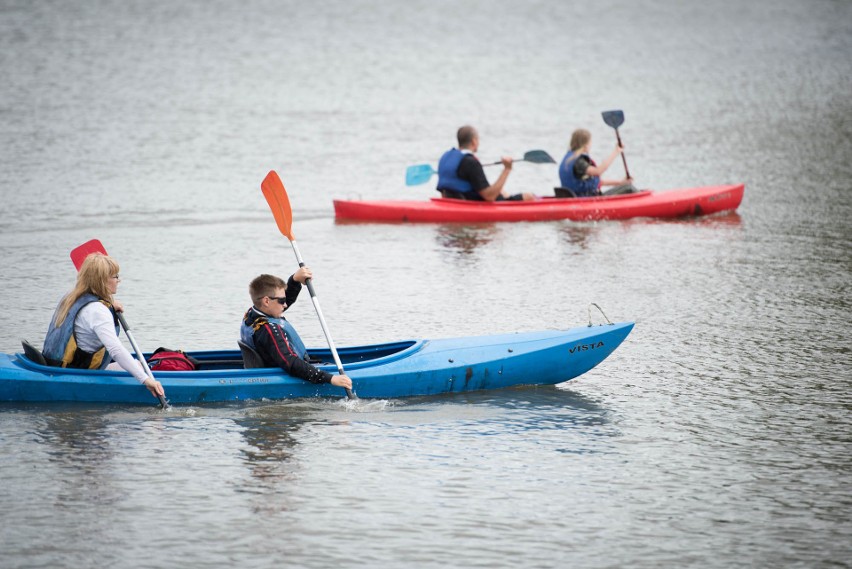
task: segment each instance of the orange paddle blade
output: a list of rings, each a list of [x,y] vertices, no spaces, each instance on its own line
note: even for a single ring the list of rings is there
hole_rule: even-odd
[[[271,170],[261,184],[262,191],[277,223],[280,232],[292,242],[294,239],[291,231],[292,219],[292,214],[289,199],[283,184],[281,180],[275,171]]]
[[[101,242],[97,239],[93,239],[73,249],[70,253],[70,256],[75,267],[79,271],[83,263],[88,256],[93,253],[101,253],[107,256],[107,252]]]

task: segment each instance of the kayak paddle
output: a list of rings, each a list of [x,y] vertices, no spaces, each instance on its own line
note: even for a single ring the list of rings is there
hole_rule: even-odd
[[[292,213],[289,199],[282,182],[275,171],[271,170],[261,184],[262,191],[275,219],[279,230],[290,242],[300,268],[306,265],[301,256],[291,230],[292,220]],[[345,375],[344,369],[322,313],[319,302],[312,284],[312,279],[308,278],[306,283],[323,331],[340,375]],[[346,388],[346,394],[349,400],[357,399],[351,389]]]
[[[518,160],[513,160],[513,162],[527,162],[539,164],[548,163],[555,163],[555,161],[545,150],[531,150],[526,152],[523,158]],[[495,162],[488,163],[484,165],[496,165],[501,164],[500,160]]]
[[[408,186],[419,185],[428,182],[437,171],[429,164],[422,164],[408,167],[406,171],[406,185]]]
[[[429,164],[421,164],[408,167],[406,171],[406,185],[410,186],[423,184],[429,181],[432,176],[438,172]],[[555,161],[545,150],[532,150],[525,153],[524,158],[512,161],[515,162],[527,162],[540,164],[547,163],[555,163]],[[501,161],[484,164],[484,166],[496,165],[501,164]]]
[[[105,248],[98,239],[92,239],[72,250],[70,256],[78,272],[87,256],[93,253],[100,253],[107,256]],[[131,332],[122,312],[115,312],[123,329],[138,359],[146,373],[150,378],[154,379],[154,376],[147,363]],[[161,406],[164,410],[169,407],[168,401],[161,395],[157,395]]]
[[[602,112],[603,119],[606,124],[615,129],[618,144],[621,148],[622,143],[618,129],[624,122],[624,114],[622,110],[611,110]],[[626,178],[631,178],[623,151],[621,155],[625,171]]]

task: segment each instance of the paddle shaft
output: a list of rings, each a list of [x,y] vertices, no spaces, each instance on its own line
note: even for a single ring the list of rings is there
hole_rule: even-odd
[[[631,178],[623,151],[622,150],[621,155],[625,171],[626,178]],[[617,142],[619,147],[623,147],[619,132],[617,127],[614,129],[617,137]]]
[[[502,161],[495,161],[497,162],[492,162],[483,164],[483,166],[489,166],[502,164]],[[524,157],[520,159],[513,159],[513,163],[527,161]]]
[[[406,171],[406,185],[417,185],[425,183],[429,181],[433,175],[438,173],[430,164],[422,164],[408,167]],[[546,152],[542,150],[530,150],[520,159],[514,159],[513,162],[526,162],[542,164],[543,163],[555,163],[555,160]],[[500,165],[502,161],[482,164],[483,166]]]
[[[149,378],[154,379],[154,376],[150,368],[132,334],[130,328],[121,312],[117,312],[118,319],[138,359]],[[164,409],[168,407],[168,403],[162,395],[157,395],[161,405]]]
[[[308,278],[305,282],[308,289],[316,312],[331,352],[338,370],[339,375],[345,375],[344,369],[335,346],[328,327],[323,315],[321,308],[312,283],[312,279]],[[306,266],[298,249],[295,239],[289,239],[300,268]],[[355,396],[349,387],[345,389],[348,400],[355,399]]]

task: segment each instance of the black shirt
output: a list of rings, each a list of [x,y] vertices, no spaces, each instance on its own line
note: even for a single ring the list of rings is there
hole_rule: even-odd
[[[460,163],[457,172],[458,177],[470,183],[473,190],[479,192],[491,186],[485,175],[483,167],[477,158],[472,154],[465,154]]]

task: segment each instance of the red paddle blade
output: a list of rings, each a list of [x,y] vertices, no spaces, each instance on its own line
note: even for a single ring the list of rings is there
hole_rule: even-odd
[[[261,184],[262,191],[277,223],[280,232],[292,242],[294,239],[291,231],[292,219],[291,207],[288,196],[281,180],[275,171],[271,170]]]
[[[70,256],[75,267],[79,271],[87,256],[94,253],[101,253],[105,255],[108,254],[101,242],[97,239],[93,239],[73,249],[70,253]]]

